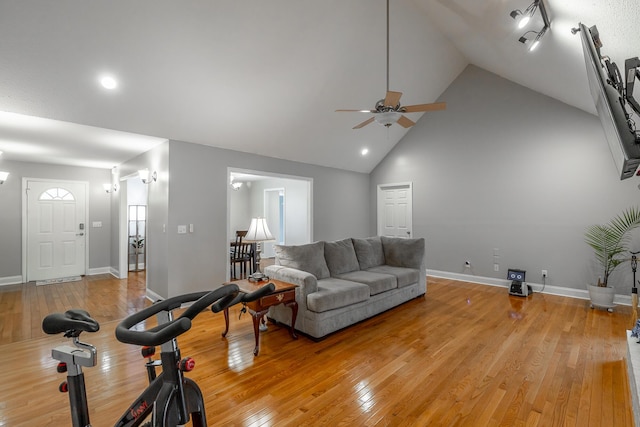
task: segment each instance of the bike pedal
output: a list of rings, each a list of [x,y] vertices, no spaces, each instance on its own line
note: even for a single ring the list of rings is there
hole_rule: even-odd
[[[64,362],[59,362],[57,366],[57,371],[58,373],[62,373],[67,372],[67,364]]]
[[[59,391],[63,393],[67,393],[68,391],[68,384],[66,380],[59,385]]]

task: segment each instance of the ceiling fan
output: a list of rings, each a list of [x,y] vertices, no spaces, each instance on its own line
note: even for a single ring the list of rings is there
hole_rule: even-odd
[[[374,116],[353,127],[353,129],[359,129],[374,121],[386,127],[390,127],[393,123],[397,123],[405,128],[415,125],[413,121],[404,115],[403,113],[423,112],[445,110],[446,106],[444,102],[413,105],[409,106],[403,106],[399,103],[402,92],[389,91],[389,0],[387,0],[387,37],[386,56],[387,90],[385,98],[376,102],[374,109],[360,109],[356,110],[344,109],[339,109],[335,112],[356,112],[373,113]]]

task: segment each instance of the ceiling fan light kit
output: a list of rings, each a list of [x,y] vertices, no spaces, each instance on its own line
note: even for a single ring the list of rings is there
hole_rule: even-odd
[[[528,45],[528,50],[531,52],[535,50],[539,45],[541,39],[549,28],[551,24],[543,0],[535,0],[522,12],[518,9],[511,11],[510,16],[517,21],[517,29],[522,29],[529,23],[531,18],[538,9],[539,11],[544,23],[543,28],[539,31],[526,31],[518,40],[523,44]],[[533,35],[530,38],[529,35]]]
[[[445,102],[406,106],[402,106],[399,102],[403,92],[389,91],[389,0],[387,0],[386,18],[387,22],[386,35],[386,45],[387,89],[385,98],[378,101],[375,105],[374,109],[369,110],[365,109],[359,109],[355,110],[349,109],[340,109],[335,112],[358,112],[375,114],[374,116],[353,127],[353,129],[359,129],[374,121],[383,126],[389,128],[392,124],[396,123],[405,128],[415,125],[415,122],[406,117],[403,113],[408,113],[434,111],[444,110],[446,106]]]
[[[382,112],[373,117],[377,123],[386,127],[390,127],[394,122],[395,124],[402,115],[402,114],[396,111],[385,111],[387,112]]]

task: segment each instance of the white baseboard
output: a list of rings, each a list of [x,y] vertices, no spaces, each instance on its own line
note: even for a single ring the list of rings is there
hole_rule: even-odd
[[[164,300],[165,298],[158,294],[148,288],[146,290],[146,298],[153,302],[160,300]]]
[[[10,285],[21,284],[22,282],[22,276],[19,275],[17,276],[0,277],[0,286]]]
[[[87,275],[92,276],[90,275],[109,274],[111,273],[111,267],[102,267],[98,268],[92,268],[88,269]]]
[[[427,275],[430,276],[463,281],[493,286],[503,287],[508,289],[510,284],[508,280],[456,273],[427,269]],[[531,286],[534,292],[541,292],[548,294],[574,298],[580,299],[589,300],[589,295],[587,289],[580,289],[565,287],[539,284],[530,282],[525,282]],[[614,303],[621,305],[631,305],[631,296],[627,295],[615,294]]]

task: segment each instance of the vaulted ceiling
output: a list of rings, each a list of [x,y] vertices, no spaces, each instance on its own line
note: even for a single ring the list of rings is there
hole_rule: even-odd
[[[369,117],[362,113],[335,113],[336,108],[371,109],[386,92],[386,0],[245,0],[241,1],[87,0],[8,0],[0,2],[0,113],[0,163],[3,159],[92,166],[110,168],[168,138],[360,172],[370,172],[408,130],[396,124],[387,129],[374,123],[356,131],[351,128]],[[588,88],[580,38],[569,31],[580,22],[598,26],[604,46],[602,51],[620,64],[627,58],[640,55],[640,3],[626,0],[544,0],[552,23],[538,50],[530,54],[518,40],[525,30],[516,30],[510,11],[528,7],[530,0],[390,0],[390,89],[403,92],[402,105],[447,101],[440,98],[446,88],[469,63],[591,113],[595,112]],[[120,82],[116,90],[106,91],[98,84],[99,77],[108,72]],[[543,27],[538,15],[526,29],[537,30]],[[364,146],[370,150],[366,157],[359,153]],[[408,115],[416,122],[422,113]]]

